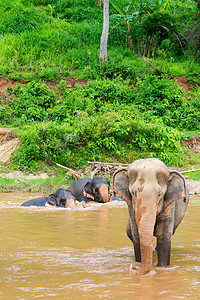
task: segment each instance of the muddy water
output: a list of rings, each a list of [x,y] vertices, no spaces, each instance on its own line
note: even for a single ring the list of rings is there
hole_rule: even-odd
[[[192,197],[184,219],[172,241],[171,267],[166,269],[156,268],[156,253],[154,253],[154,273],[141,277],[129,271],[129,266],[133,261],[133,251],[132,246],[125,234],[125,229],[128,216],[127,208],[125,203],[108,203],[103,205],[95,204],[85,209],[80,206],[75,210],[54,208],[20,207],[22,202],[34,196],[29,194],[10,194],[0,194],[0,299],[91,299],[134,299],[199,299],[200,291],[200,224],[199,219],[200,197]]]

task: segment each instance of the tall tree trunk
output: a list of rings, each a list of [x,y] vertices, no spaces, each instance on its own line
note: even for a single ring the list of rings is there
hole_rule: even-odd
[[[103,11],[103,28],[101,37],[100,50],[100,54],[99,58],[100,62],[103,61],[107,61],[108,56],[107,53],[107,44],[109,28],[109,0],[104,0]]]

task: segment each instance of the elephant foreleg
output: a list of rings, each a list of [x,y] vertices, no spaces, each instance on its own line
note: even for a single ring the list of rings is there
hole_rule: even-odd
[[[129,239],[133,242],[132,230],[130,220],[129,218],[126,228],[126,233]]]
[[[129,215],[130,217],[127,224],[126,231],[127,235],[133,243],[134,248],[135,260],[137,262],[141,262],[141,255],[140,242],[139,237],[138,230],[135,219],[135,213],[133,209],[132,204],[129,204],[128,207],[129,211]]]
[[[166,267],[170,265],[170,261],[171,245],[171,238],[164,237],[162,237],[157,238],[157,246],[156,246],[158,257],[158,262],[157,266],[164,267]]]
[[[135,260],[137,262],[141,262],[141,253],[139,237],[137,227],[135,221],[131,222],[131,220],[129,219],[127,224],[126,231],[127,235],[133,243],[134,248]]]
[[[173,234],[174,214],[174,203],[173,203],[167,207],[162,215],[158,217],[156,224],[155,233],[156,238],[157,236],[157,244],[156,248],[158,257],[158,262],[157,266],[166,267],[170,265],[171,242],[172,232]]]

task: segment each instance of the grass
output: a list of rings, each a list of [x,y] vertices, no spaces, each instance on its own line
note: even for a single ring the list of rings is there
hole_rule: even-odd
[[[14,192],[29,192],[34,193],[38,192],[50,194],[55,191],[59,188],[67,188],[72,182],[72,177],[66,177],[66,175],[60,175],[53,177],[49,177],[45,179],[40,178],[36,179],[32,179],[16,178],[13,179],[9,178],[0,178],[0,191],[1,193]]]
[[[189,172],[191,173],[186,173],[185,176],[187,175],[189,178],[190,179],[196,181],[200,181],[200,171],[198,170],[199,171]]]

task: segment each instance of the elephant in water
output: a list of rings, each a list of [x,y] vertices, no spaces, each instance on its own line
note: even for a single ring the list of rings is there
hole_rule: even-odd
[[[87,202],[92,200],[96,202],[105,203],[110,201],[110,197],[109,193],[110,189],[110,183],[105,177],[99,176],[97,176],[92,179],[88,178],[83,178],[76,181],[70,185],[67,189],[67,191],[71,193],[75,198],[77,200],[81,202],[83,201]]]
[[[23,203],[22,206],[32,206],[30,205],[39,206],[50,206],[75,208],[75,200],[83,203],[83,207],[85,207],[85,203],[92,201],[103,203],[110,201],[110,194],[109,196],[110,185],[109,181],[105,177],[97,176],[92,179],[88,178],[83,178],[76,181],[71,184],[66,190],[62,188],[58,189],[54,194],[52,194],[47,197],[43,197],[29,200]]]
[[[23,203],[22,206],[51,206],[67,208],[67,207],[71,208],[75,208],[75,199],[71,193],[62,188],[60,188],[54,193],[46,197],[37,198],[29,200]]]
[[[184,177],[176,171],[171,171],[161,160],[155,158],[141,159],[135,161],[126,169],[118,169],[113,176],[113,186],[114,194],[123,198],[128,203],[129,219],[127,226],[127,234],[133,243],[136,261],[141,263],[140,270],[136,272],[141,275],[147,274],[151,270],[152,266],[153,240],[153,234],[157,239],[157,244],[156,248],[158,257],[158,266],[167,267],[170,263],[171,238],[184,216],[189,200],[189,196]]]

